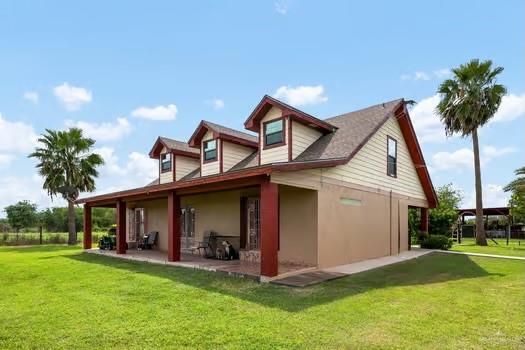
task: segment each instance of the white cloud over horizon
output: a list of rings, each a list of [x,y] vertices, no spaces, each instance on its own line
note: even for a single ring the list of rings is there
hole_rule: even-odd
[[[443,79],[449,77],[451,73],[450,69],[446,68],[441,68],[443,69],[438,69],[431,72],[428,72],[420,70],[414,72],[409,74],[405,74],[401,75],[400,80],[424,81],[428,81],[432,79]]]
[[[38,104],[39,100],[39,94],[36,92],[32,91],[28,91],[23,94],[23,98],[29,101],[34,104]]]
[[[4,119],[0,113],[0,150],[4,155],[14,153],[20,154],[21,153],[30,153],[37,144],[38,135],[34,132],[33,126],[20,121],[12,122]]]
[[[82,87],[77,87],[73,86],[66,82],[53,88],[53,92],[55,96],[66,110],[71,111],[75,111],[80,109],[83,105],[88,103],[92,101],[92,92]]]
[[[288,4],[283,0],[279,0],[274,2],[274,8],[276,12],[282,15],[286,15],[288,11]]]
[[[483,207],[503,207],[508,205],[510,194],[504,191],[503,188],[504,186],[497,184],[487,184],[482,187],[482,191]],[[462,208],[475,208],[476,198],[475,190],[473,189],[465,193],[462,203]]]
[[[223,108],[224,108],[225,104],[223,100],[218,98],[213,98],[215,99],[208,100],[207,103],[211,105],[214,110],[219,110]]]
[[[310,105],[314,105],[322,103],[327,101],[328,97],[324,96],[324,85],[317,85],[315,86],[299,86],[295,87],[287,86],[282,86],[277,89],[273,96],[274,98],[285,100],[283,101],[295,107]]]
[[[164,121],[175,120],[178,112],[178,107],[174,104],[169,104],[165,106],[161,105],[153,107],[141,107],[137,108],[131,112],[132,117],[143,119],[155,121]]]
[[[411,119],[419,139],[420,143],[437,143],[444,142],[448,139],[445,134],[445,128],[436,112],[436,108],[440,100],[439,93],[422,99],[414,106],[409,111]],[[520,95],[510,94],[503,97],[500,107],[494,116],[490,123],[507,122],[525,116],[525,93]]]
[[[82,121],[65,120],[66,127],[74,127],[79,128],[83,130],[85,136],[92,138],[98,141],[111,141],[118,140],[127,135],[132,131],[132,127],[128,120],[122,117],[123,118],[117,118],[115,123],[107,122],[97,123],[93,123]]]
[[[462,148],[452,152],[443,151],[435,153],[432,157],[432,168],[434,172],[441,171],[453,170],[460,173],[464,171],[470,171],[474,169],[474,156],[471,148]],[[495,158],[514,153],[518,150],[513,147],[505,147],[499,148],[489,145],[481,148],[480,155],[480,162],[482,167],[485,166]]]

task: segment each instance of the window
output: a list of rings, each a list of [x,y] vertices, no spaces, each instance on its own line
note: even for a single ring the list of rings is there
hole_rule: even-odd
[[[217,159],[217,140],[208,140],[210,141],[205,141],[203,145],[204,147],[204,161],[206,162],[213,161]]]
[[[387,175],[393,177],[397,177],[397,141],[389,136],[387,138]]]
[[[171,161],[171,154],[169,153],[164,153],[166,154],[161,154],[161,172],[167,172],[171,171],[172,162]]]
[[[284,144],[284,119],[274,120],[275,121],[266,122],[264,125],[264,134],[265,146],[275,146]]]

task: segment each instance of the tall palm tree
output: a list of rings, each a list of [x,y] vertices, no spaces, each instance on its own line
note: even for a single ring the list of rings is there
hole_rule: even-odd
[[[476,245],[487,245],[483,221],[482,189],[478,134],[478,129],[484,125],[494,116],[500,105],[502,98],[506,93],[506,88],[502,85],[497,83],[497,76],[503,71],[502,67],[492,68],[492,61],[488,60],[481,62],[476,58],[469,62],[453,69],[453,78],[445,80],[439,87],[440,101],[437,107],[437,112],[445,126],[447,136],[458,133],[463,137],[472,136],[474,159],[476,202]]]
[[[515,170],[515,173],[518,177],[507,185],[505,186],[504,190],[508,192],[511,191],[517,193],[517,194],[525,197],[525,166]]]
[[[75,220],[75,210],[74,203],[81,192],[91,192],[95,190],[95,179],[98,175],[96,167],[105,163],[99,154],[88,153],[96,141],[92,139],[83,137],[81,129],[71,128],[67,131],[54,131],[48,129],[38,140],[42,147],[38,147],[28,157],[37,158],[39,162],[36,167],[45,180],[43,186],[52,198],[60,194],[68,202],[68,229],[69,233],[68,244],[73,245],[77,243]]]

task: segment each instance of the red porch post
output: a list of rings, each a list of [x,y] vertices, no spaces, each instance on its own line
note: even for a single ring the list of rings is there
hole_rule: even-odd
[[[168,261],[180,261],[181,237],[181,225],[180,218],[181,212],[180,197],[174,192],[170,192],[168,195]]]
[[[92,247],[92,210],[88,203],[84,204],[83,214],[83,249],[91,249]]]
[[[260,200],[260,249],[261,271],[261,275],[269,277],[277,276],[278,272],[278,242],[279,220],[279,210],[278,185],[267,180],[261,183]]]
[[[428,224],[429,220],[428,213],[428,208],[420,208],[421,212],[421,216],[420,231],[425,232],[427,235],[428,233],[428,229],[429,225]]]
[[[117,227],[116,234],[116,254],[126,254],[126,228],[127,224],[126,215],[126,204],[123,200],[118,200],[116,204],[116,223]]]

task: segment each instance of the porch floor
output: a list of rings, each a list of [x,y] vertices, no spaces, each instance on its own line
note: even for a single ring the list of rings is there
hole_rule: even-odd
[[[140,250],[128,249],[126,254],[118,254],[113,250],[101,250],[97,248],[85,250],[85,252],[119,258],[123,259],[175,266],[199,269],[216,272],[224,273],[230,275],[241,277],[251,278],[258,281],[270,281],[276,278],[281,278],[316,270],[313,266],[284,263],[280,262],[278,268],[278,276],[271,278],[260,275],[260,264],[258,263],[239,260],[234,260],[228,261],[224,260],[208,259],[201,256],[185,253],[181,253],[181,261],[175,262],[171,262],[167,260],[167,253],[156,250]]]

